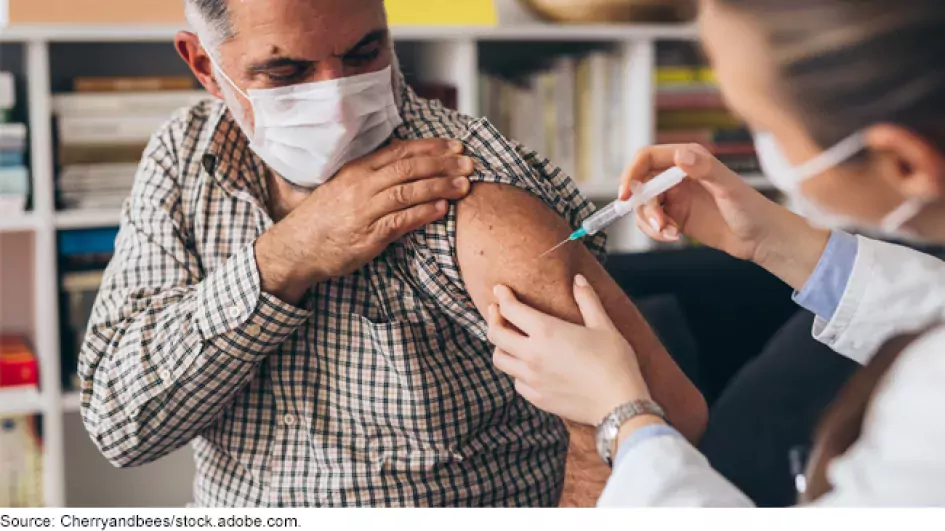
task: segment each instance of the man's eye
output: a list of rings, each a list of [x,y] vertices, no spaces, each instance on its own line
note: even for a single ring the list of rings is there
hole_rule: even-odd
[[[377,59],[381,52],[380,47],[367,50],[361,50],[347,54],[345,57],[345,62],[351,65],[359,66],[367,64]]]
[[[282,67],[274,69],[267,70],[265,74],[270,81],[283,84],[290,83],[301,79],[305,73],[305,69],[298,67]]]

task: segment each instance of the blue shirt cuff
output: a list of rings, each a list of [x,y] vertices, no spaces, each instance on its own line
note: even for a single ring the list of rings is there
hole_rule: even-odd
[[[653,424],[638,429],[623,441],[619,448],[616,456],[613,462],[613,468],[616,468],[621,460],[632,448],[645,441],[656,437],[669,436],[674,436],[683,437],[678,431],[669,425],[661,424]]]
[[[833,231],[824,252],[813,273],[802,290],[794,293],[793,299],[797,304],[813,313],[822,319],[829,320],[833,317],[841,301],[853,269],[858,250],[858,241],[855,236],[841,231]]]

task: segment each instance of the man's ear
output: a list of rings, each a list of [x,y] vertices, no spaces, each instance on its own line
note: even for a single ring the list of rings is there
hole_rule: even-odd
[[[872,152],[881,155],[881,177],[892,187],[905,197],[914,197],[932,199],[945,196],[945,156],[934,144],[914,131],[898,125],[890,124],[878,124],[867,129],[865,133],[866,144]]]
[[[180,56],[189,66],[195,76],[204,88],[214,96],[222,100],[223,96],[220,88],[213,73],[213,67],[207,52],[203,47],[198,37],[193,32],[181,31],[175,35],[175,47]]]

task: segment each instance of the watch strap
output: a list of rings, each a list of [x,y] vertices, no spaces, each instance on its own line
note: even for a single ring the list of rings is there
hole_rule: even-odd
[[[608,466],[612,466],[615,450],[614,443],[621,427],[629,420],[644,415],[654,415],[669,423],[664,410],[656,403],[648,399],[631,401],[618,406],[598,424],[596,440],[598,452],[601,458]]]

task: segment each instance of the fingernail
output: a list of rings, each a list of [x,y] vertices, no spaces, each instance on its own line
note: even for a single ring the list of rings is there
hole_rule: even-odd
[[[656,217],[653,217],[649,218],[649,224],[652,229],[656,232],[660,232],[661,229],[660,224],[657,218]]]
[[[670,225],[662,231],[662,235],[667,238],[675,240],[679,238],[679,233],[678,229],[674,226]]]
[[[436,203],[435,207],[437,211],[444,212],[448,209],[448,202],[445,200],[441,200]]]
[[[494,287],[493,292],[494,296],[499,297],[500,297],[502,293],[501,286],[498,285]]]
[[[622,184],[619,189],[618,192],[618,197],[620,198],[624,198],[628,191],[628,188],[626,184]]]
[[[462,177],[454,179],[453,183],[455,187],[461,190],[465,190],[469,184],[469,180],[465,177]]]
[[[455,140],[451,140],[449,143],[450,149],[455,152],[461,152],[464,150],[464,146],[461,141]]]
[[[583,275],[579,274],[575,276],[575,280],[574,281],[576,286],[581,287],[587,287],[589,284],[587,280]]]
[[[468,157],[463,157],[460,163],[462,171],[471,172],[474,168],[474,163],[472,159]]]
[[[697,161],[697,156],[695,152],[691,149],[687,147],[677,149],[676,159],[679,164],[686,165],[694,165]]]

